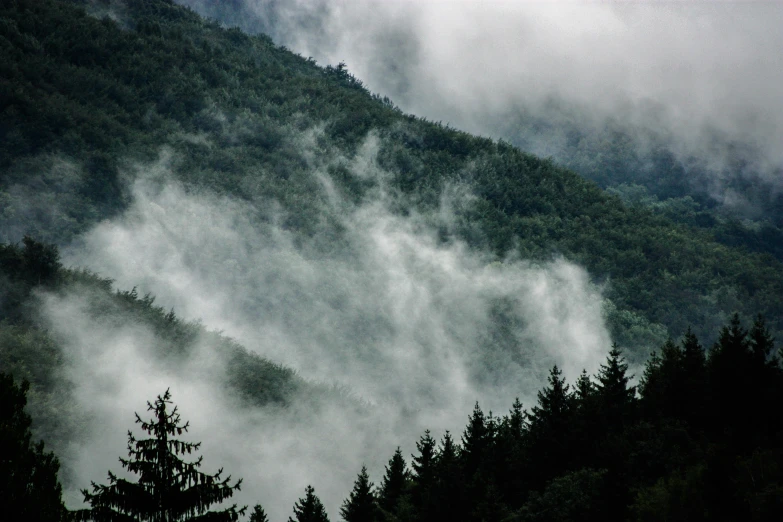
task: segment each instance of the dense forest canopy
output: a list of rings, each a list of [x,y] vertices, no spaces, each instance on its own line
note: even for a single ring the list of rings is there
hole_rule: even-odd
[[[663,194],[620,177],[597,158],[622,154],[622,133],[579,152],[582,162],[562,161],[601,183],[586,180],[559,163],[401,111],[390,99],[372,92],[341,63],[323,67],[259,35],[249,35],[166,0],[16,0],[0,4],[0,371],[16,379],[1,382],[14,401],[20,447],[57,473],[57,459],[30,441],[40,439],[63,460],[59,474],[69,508],[108,458],[116,459],[115,432],[124,433],[128,413],[168,386],[202,417],[199,436],[252,487],[237,493],[253,520],[282,517],[281,497],[297,521],[342,516],[348,520],[550,520],[671,516],[763,520],[780,506],[780,362],[774,340],[783,338],[783,268],[774,228],[759,228],[757,236],[679,191]],[[479,398],[465,432],[456,423]],[[60,490],[47,482],[47,494],[58,510]],[[507,416],[494,416],[489,409],[504,408],[520,395]],[[765,479],[748,481],[744,471],[758,467]],[[32,426],[21,413],[27,393]],[[680,499],[699,498],[696,509]],[[722,411],[738,412],[730,423]]]

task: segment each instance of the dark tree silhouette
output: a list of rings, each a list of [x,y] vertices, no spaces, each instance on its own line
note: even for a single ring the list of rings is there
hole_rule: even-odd
[[[383,478],[379,495],[379,505],[388,513],[396,513],[399,504],[408,487],[409,474],[399,446],[386,467],[386,472]]]
[[[379,519],[380,514],[376,499],[372,491],[373,485],[369,480],[366,467],[364,465],[355,482],[354,487],[349,496],[344,502],[340,510],[341,517],[347,522],[373,522]]]
[[[330,522],[323,505],[320,500],[315,494],[313,486],[309,485],[305,489],[306,494],[304,498],[300,498],[295,504],[294,509],[294,518],[289,517],[288,522]]]
[[[44,452],[44,442],[31,443],[31,418],[24,410],[27,402],[26,395],[30,385],[26,380],[17,386],[12,376],[0,372],[0,505],[6,515],[13,514],[14,520],[22,520],[32,522],[54,522],[65,519],[66,511],[61,500],[61,486],[56,478],[60,463],[52,453]]]
[[[249,522],[270,522],[264,510],[260,505],[256,504],[253,509],[251,513],[249,518]]]
[[[154,412],[154,418],[145,422],[136,413],[136,421],[151,438],[137,440],[129,430],[128,437],[128,459],[119,458],[122,466],[129,472],[140,476],[137,483],[118,477],[109,471],[109,485],[92,484],[92,492],[83,489],[85,499],[92,507],[75,512],[75,519],[102,521],[132,520],[162,522],[206,521],[215,522],[237,521],[247,508],[237,509],[236,505],[220,511],[209,511],[209,507],[230,498],[241,486],[241,479],[231,486],[229,477],[221,479],[222,469],[212,476],[199,471],[202,457],[193,462],[185,462],[180,456],[192,453],[200,448],[200,443],[184,442],[174,438],[188,431],[189,423],[182,424],[176,407],[169,410],[171,395],[168,389],[162,396],[158,396],[154,403],[148,403],[148,410]]]

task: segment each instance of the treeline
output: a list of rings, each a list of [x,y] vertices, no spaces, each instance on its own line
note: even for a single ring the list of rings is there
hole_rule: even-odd
[[[421,437],[409,462],[398,448],[389,461],[378,487],[374,486],[364,466],[339,511],[345,522],[440,521],[495,522],[605,520],[665,521],[779,520],[783,513],[783,365],[761,315],[747,330],[736,315],[720,332],[718,341],[707,353],[690,331],[677,343],[670,340],[650,357],[636,387],[621,353],[614,347],[594,377],[584,372],[570,385],[556,366],[551,370],[547,386],[538,393],[536,404],[526,410],[517,399],[505,416],[484,413],[477,403],[460,437],[447,432],[438,442],[428,430]],[[148,406],[156,415],[151,421],[136,420],[151,438],[139,440],[129,433],[129,459],[120,459],[125,469],[140,476],[135,484],[110,473],[110,485],[96,485],[83,493],[91,508],[70,514],[62,509],[62,517],[82,520],[153,519],[160,509],[168,513],[166,520],[190,520],[191,515],[209,516],[208,520],[236,520],[247,511],[234,506],[219,512],[207,512],[210,505],[229,499],[242,482],[203,473],[182,459],[200,446],[175,439],[186,430],[167,392]],[[52,476],[58,470],[55,458],[30,442],[29,419],[22,411],[27,384],[17,388],[10,377],[0,379],[3,409],[0,423],[5,450],[0,460],[5,506],[17,506],[23,512],[35,512],[31,505],[52,510],[61,491]],[[311,485],[294,507],[291,522],[328,521],[327,512]],[[257,504],[249,514],[251,522],[268,520],[263,508]],[[37,501],[36,487],[47,502]],[[28,487],[21,487],[16,480],[28,480]]]
[[[420,439],[409,470],[399,449],[390,460],[378,490],[369,490],[364,469],[342,511],[347,522],[391,520],[412,521],[447,521],[682,520],[780,520],[783,510],[783,369],[762,316],[747,331],[736,316],[720,331],[719,340],[707,354],[690,330],[678,344],[670,340],[649,358],[637,388],[619,350],[613,349],[595,377],[584,372],[573,384],[567,384],[557,366],[550,371],[548,386],[538,393],[537,403],[526,411],[517,400],[505,416],[486,415],[477,404],[459,441],[447,434],[437,443],[427,431]]]

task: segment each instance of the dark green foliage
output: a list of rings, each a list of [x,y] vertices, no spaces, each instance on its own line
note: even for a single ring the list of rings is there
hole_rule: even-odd
[[[436,509],[434,496],[435,492],[436,472],[437,442],[431,435],[428,429],[416,444],[418,455],[413,455],[411,463],[412,471],[410,492],[411,504],[416,513],[419,520],[429,520]]]
[[[619,313],[610,314],[610,327],[623,348],[635,349],[635,339],[654,344],[693,325],[694,331],[711,345],[716,327],[733,310],[765,312],[773,335],[783,333],[783,263],[768,256],[748,252],[745,239],[733,247],[717,244],[716,239],[737,236],[725,225],[726,233],[674,224],[669,215],[644,207],[631,207],[552,162],[522,153],[504,142],[497,143],[400,113],[387,99],[373,95],[342,65],[325,68],[274,45],[266,36],[250,37],[203,20],[189,10],[162,0],[124,2],[119,22],[86,15],[81,1],[20,0],[0,5],[0,79],[0,241],[18,241],[25,232],[49,242],[65,243],[94,224],[121,212],[130,201],[123,180],[129,164],[154,161],[163,145],[169,148],[180,161],[172,174],[186,186],[210,189],[249,201],[276,201],[285,212],[281,225],[302,234],[316,235],[324,225],[322,210],[328,199],[300,149],[302,130],[325,129],[315,140],[338,193],[349,201],[362,202],[378,180],[358,180],[325,157],[353,157],[370,132],[379,137],[378,166],[389,173],[388,184],[399,195],[396,210],[428,212],[438,207],[446,187],[457,187],[476,197],[456,207],[453,234],[474,246],[491,248],[501,259],[513,250],[524,258],[547,260],[555,253],[584,265],[595,278],[613,280],[606,292]],[[629,170],[618,167],[585,170],[582,164],[606,156],[580,153],[576,168],[600,174]],[[627,140],[618,134],[616,144],[618,157],[626,157]],[[662,167],[672,162],[663,152],[655,161]],[[203,135],[210,145],[192,139]]]
[[[378,501],[381,508],[388,514],[396,515],[400,508],[404,496],[407,492],[409,487],[410,475],[400,448],[398,447],[388,464],[381,485],[378,495]]]
[[[264,510],[260,505],[256,504],[253,508],[253,511],[250,513],[249,522],[270,522]]]
[[[288,522],[327,522],[329,520],[323,505],[320,500],[315,494],[312,486],[308,485],[305,490],[305,497],[300,499],[295,503],[294,510],[294,518],[289,517]]]
[[[467,476],[471,477],[479,471],[482,462],[487,455],[486,453],[490,442],[490,434],[484,414],[477,402],[469,418],[468,424],[462,436],[462,442],[460,456],[462,463],[462,467]]]
[[[349,496],[344,502],[340,510],[340,514],[345,522],[375,522],[380,520],[380,511],[373,490],[373,484],[371,483],[365,466],[363,466],[354,484],[354,487]]]
[[[549,385],[538,393],[538,404],[531,409],[529,416],[528,444],[530,470],[538,485],[567,470],[571,451],[575,450],[570,445],[570,431],[569,427],[572,416],[572,402],[569,396],[569,387],[566,383],[559,368],[555,365],[550,372],[548,380]]]
[[[524,522],[569,522],[599,520],[606,520],[607,511],[605,505],[606,499],[605,470],[582,469],[559,477],[548,484],[541,494],[534,494],[518,513],[509,520]]]
[[[177,408],[169,409],[171,395],[168,389],[162,396],[158,396],[154,403],[148,403],[148,409],[155,417],[145,422],[136,414],[136,421],[151,438],[138,440],[129,431],[128,438],[128,459],[119,458],[122,465],[128,472],[138,476],[138,483],[118,477],[109,471],[109,485],[92,484],[92,492],[83,489],[85,500],[92,507],[74,513],[75,520],[111,521],[115,520],[186,521],[196,520],[237,521],[247,508],[238,509],[235,505],[219,511],[209,511],[210,506],[226,501],[241,487],[241,478],[232,485],[229,477],[221,478],[222,469],[211,475],[198,471],[203,457],[191,462],[183,461],[182,456],[199,450],[200,443],[185,442],[175,438],[187,432],[190,423],[182,424]]]
[[[385,511],[389,520],[476,521],[554,521],[779,520],[783,515],[783,418],[778,407],[783,399],[783,373],[776,358],[758,356],[775,352],[775,345],[760,316],[749,333],[736,315],[723,330],[707,362],[699,339],[689,329],[679,344],[669,339],[647,362],[637,398],[623,355],[614,345],[595,378],[582,371],[572,389],[556,366],[550,372],[548,385],[539,392],[537,404],[526,413],[517,399],[506,416],[498,418],[474,406],[459,447],[447,432],[434,457],[431,504],[421,501],[416,492],[421,480],[434,443],[427,432],[420,440],[409,487],[403,487],[394,511]],[[387,476],[403,477],[404,462],[398,449],[387,468]],[[733,410],[724,409],[731,396]]]
[[[58,459],[51,452],[44,452],[44,442],[33,443],[30,429],[32,421],[30,417],[25,411],[29,383],[23,380],[20,385],[16,385],[11,375],[0,372],[0,505],[6,516],[11,515],[13,519],[34,522],[54,522],[66,520],[67,512],[62,502],[61,489],[57,474],[59,467]]]

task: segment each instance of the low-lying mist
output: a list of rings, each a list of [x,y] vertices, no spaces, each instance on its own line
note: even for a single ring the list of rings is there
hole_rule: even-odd
[[[115,287],[154,294],[159,304],[188,320],[200,319],[207,328],[221,331],[259,355],[292,368],[308,381],[344,389],[343,399],[261,408],[249,408],[225,387],[225,365],[206,339],[185,360],[161,359],[154,350],[155,334],[139,323],[103,324],[85,312],[84,295],[49,296],[45,314],[53,332],[66,346],[67,374],[75,387],[74,397],[91,420],[87,437],[75,442],[65,461],[75,488],[105,480],[106,469],[118,470],[117,456],[124,454],[126,432],[149,400],[170,387],[184,419],[192,421],[191,440],[202,440],[207,472],[222,466],[235,477],[244,477],[240,504],[261,503],[273,519],[284,519],[307,484],[312,484],[334,517],[362,464],[367,464],[374,482],[379,483],[385,463],[399,444],[408,457],[425,428],[439,438],[447,429],[459,435],[476,400],[485,409],[504,415],[517,395],[530,407],[554,363],[572,380],[584,368],[594,373],[612,343],[603,320],[601,295],[584,270],[564,260],[535,264],[519,259],[497,261],[437,232],[449,224],[451,204],[463,195],[456,187],[443,197],[441,208],[426,216],[406,207],[386,189],[374,156],[374,139],[370,137],[355,158],[341,159],[355,177],[375,179],[378,188],[357,204],[343,200],[323,169],[312,169],[326,196],[320,232],[311,236],[282,226],[285,210],[273,202],[242,201],[180,184],[166,162],[141,166],[129,189],[133,201],[123,214],[97,225],[63,253],[66,264],[86,267],[115,280]],[[80,499],[73,489],[67,498],[73,507]]]

